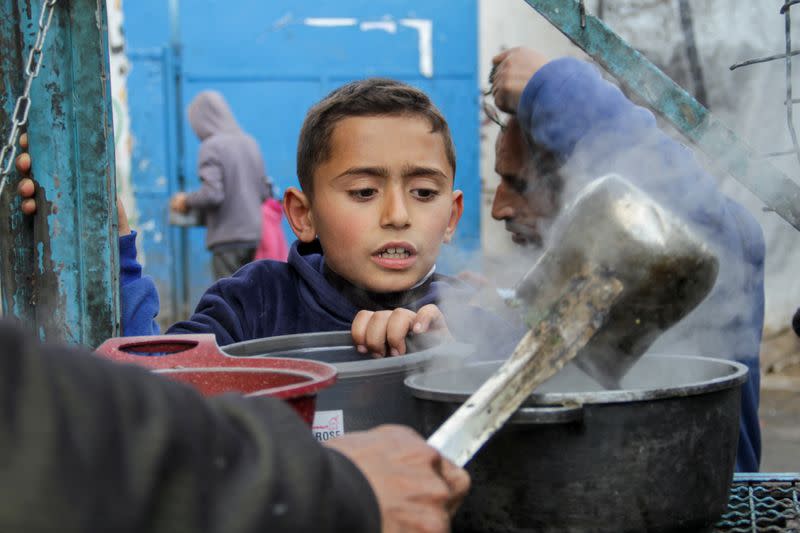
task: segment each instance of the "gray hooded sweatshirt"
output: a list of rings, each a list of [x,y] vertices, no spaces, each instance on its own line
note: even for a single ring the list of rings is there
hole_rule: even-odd
[[[187,195],[186,202],[189,207],[200,211],[207,227],[206,244],[209,249],[219,246],[239,244],[256,246],[261,236],[261,204],[268,195],[265,167],[259,146],[255,139],[241,130],[223,96],[216,91],[204,91],[197,95],[188,107],[188,119],[194,131],[201,141],[198,157],[198,174],[202,184],[200,189]]]

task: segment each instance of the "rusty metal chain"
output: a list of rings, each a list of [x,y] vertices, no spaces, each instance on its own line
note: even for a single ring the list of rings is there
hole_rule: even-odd
[[[25,67],[25,83],[23,93],[17,98],[12,116],[12,126],[5,144],[0,153],[0,196],[13,169],[17,148],[17,142],[21,129],[26,125],[31,104],[30,93],[33,79],[37,77],[41,68],[43,57],[43,48],[53,15],[58,0],[43,0],[40,14],[36,39],[28,57]]]

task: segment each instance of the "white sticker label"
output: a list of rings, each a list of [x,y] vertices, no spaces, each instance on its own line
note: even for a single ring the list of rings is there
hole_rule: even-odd
[[[313,435],[319,441],[326,441],[345,434],[343,410],[329,410],[325,411],[316,411],[312,426]]]

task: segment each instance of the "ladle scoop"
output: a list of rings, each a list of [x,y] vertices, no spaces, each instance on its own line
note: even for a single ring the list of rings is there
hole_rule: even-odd
[[[427,441],[457,465],[463,466],[518,408],[537,386],[553,375],[574,357],[577,365],[607,387],[616,387],[618,381],[661,333],[681,319],[702,301],[712,288],[718,272],[718,261],[707,245],[677,216],[661,207],[650,197],[620,177],[613,175],[598,179],[581,191],[573,204],[564,212],[547,249],[517,286],[517,296],[526,307],[531,328],[508,359]]]

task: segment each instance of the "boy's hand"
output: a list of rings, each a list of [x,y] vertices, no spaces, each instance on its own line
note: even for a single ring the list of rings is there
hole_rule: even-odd
[[[515,114],[517,110],[522,93],[529,80],[548,60],[544,55],[531,49],[520,47],[516,47],[500,53],[492,59],[493,69],[490,78],[495,105],[501,110],[507,113]]]
[[[405,338],[410,333],[423,333],[429,331],[436,331],[446,336],[450,336],[443,314],[436,305],[431,304],[421,307],[417,313],[401,307],[391,311],[372,311],[362,310],[356,316],[352,324],[351,332],[354,343],[360,353],[371,353],[376,357],[395,356],[405,354],[406,350]]]
[[[17,187],[18,195],[23,199],[21,203],[21,211],[26,215],[34,215],[37,209],[36,201],[34,198],[36,188],[34,181],[30,177],[31,164],[32,162],[30,155],[27,151],[28,147],[28,138],[26,132],[20,135],[19,142],[23,152],[16,158],[15,162],[17,170],[23,177],[20,181]],[[117,196],[118,226],[119,236],[124,236],[131,233],[127,217],[122,203]]]

